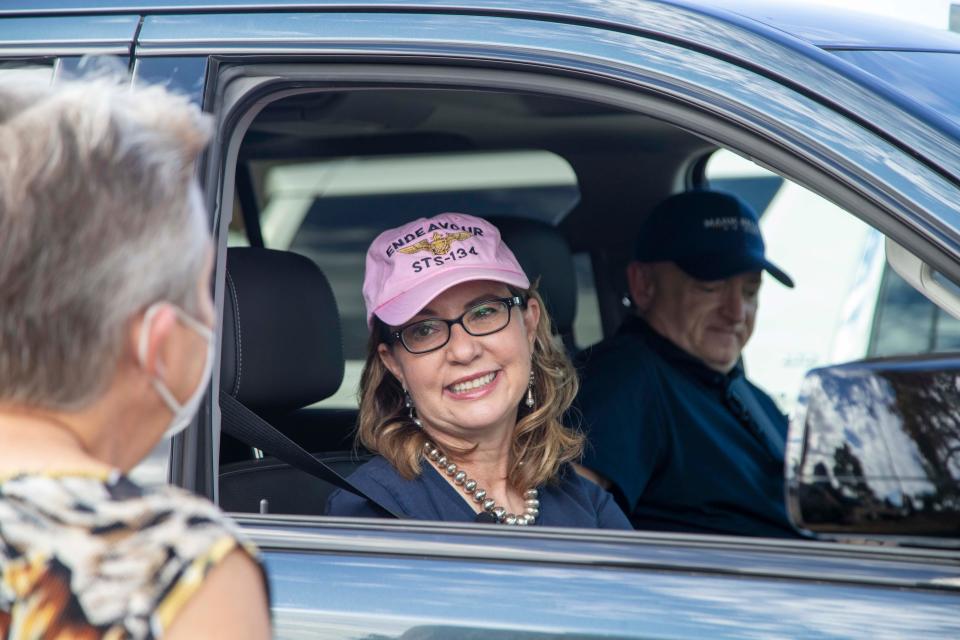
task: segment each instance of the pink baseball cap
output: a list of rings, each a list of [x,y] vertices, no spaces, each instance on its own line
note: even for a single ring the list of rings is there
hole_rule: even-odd
[[[531,284],[510,249],[503,243],[499,230],[486,220],[462,213],[443,213],[431,218],[422,218],[383,232],[372,242],[367,252],[363,290],[369,328],[375,315],[388,325],[398,326],[407,322],[439,294],[460,283],[479,280],[491,280],[526,289]]]

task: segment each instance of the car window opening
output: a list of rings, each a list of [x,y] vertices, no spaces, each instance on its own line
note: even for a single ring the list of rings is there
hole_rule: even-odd
[[[557,98],[519,94],[430,90],[386,90],[336,94],[304,94],[274,102],[254,120],[239,152],[238,193],[229,241],[231,247],[258,245],[304,255],[320,267],[330,283],[339,313],[345,367],[342,385],[328,397],[305,408],[269,416],[273,425],[347,474],[368,456],[353,445],[357,389],[367,337],[361,289],[365,248],[379,231],[414,218],[458,210],[516,226],[517,242],[541,243],[537,234],[555,233],[575,276],[569,292],[568,348],[574,353],[597,342],[631,312],[623,268],[632,254],[635,233],[646,212],[698,165],[702,172],[700,187],[737,194],[758,212],[770,253],[799,279],[796,292],[763,285],[760,327],[742,358],[752,377],[763,382],[783,411],[790,411],[804,373],[813,366],[891,352],[918,352],[956,348],[954,323],[921,297],[930,321],[921,345],[891,347],[885,326],[903,326],[892,319],[895,274],[884,268],[879,233],[829,202],[774,173],[699,138],[644,115]],[[237,511],[256,511],[260,507],[242,496],[263,494],[263,484],[249,473],[249,450],[225,435],[221,451],[221,503]],[[797,210],[835,227],[843,277],[837,278],[837,266],[812,269],[819,259],[810,253],[812,242],[790,242],[815,228],[798,221]],[[270,513],[320,514],[326,493],[322,491],[307,501],[269,497]],[[310,480],[298,471],[287,469],[270,481],[270,487]]]

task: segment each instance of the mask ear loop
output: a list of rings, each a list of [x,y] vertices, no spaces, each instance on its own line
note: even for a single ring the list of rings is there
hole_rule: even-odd
[[[156,315],[165,303],[159,301],[154,303],[146,310],[138,339],[138,359],[142,367],[146,367],[146,359],[149,337],[149,330]],[[211,329],[181,310],[177,307],[173,307],[178,319],[210,342],[212,341],[213,333]],[[181,410],[183,405],[179,402],[157,376],[152,376],[152,385],[170,410],[176,414]]]
[[[146,367],[146,360],[149,336],[149,330],[156,315],[161,308],[162,302],[155,302],[149,306],[144,315],[138,339],[137,357],[139,362],[142,367]]]
[[[145,367],[149,336],[149,329],[156,315],[166,302],[159,301],[150,305],[144,314],[144,317],[138,341],[137,355],[140,365]],[[211,328],[205,325],[181,310],[177,307],[173,308],[179,320],[188,326],[207,340],[212,340],[213,336],[213,332]]]
[[[175,305],[174,309],[180,321],[185,324],[207,340],[212,341],[213,337],[213,330],[209,327],[196,319]]]
[[[164,303],[159,301],[150,305],[144,314],[143,322],[141,326],[140,334],[138,340],[138,359],[142,368],[146,366],[149,331],[156,315],[162,307]],[[153,387],[170,410],[175,414],[180,410],[181,405],[156,375],[152,375],[151,382]]]

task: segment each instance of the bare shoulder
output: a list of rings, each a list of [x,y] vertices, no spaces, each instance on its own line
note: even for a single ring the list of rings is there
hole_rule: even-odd
[[[256,640],[270,638],[270,624],[267,595],[262,572],[251,557],[243,550],[238,548],[221,561],[209,574],[200,588],[185,604],[173,621],[164,637],[170,640],[183,640],[196,638]]]

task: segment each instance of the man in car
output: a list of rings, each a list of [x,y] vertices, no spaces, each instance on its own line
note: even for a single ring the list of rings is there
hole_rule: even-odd
[[[615,335],[581,355],[582,384],[578,404],[590,442],[583,461],[584,474],[615,493],[636,528],[643,529],[785,537],[797,535],[787,519],[784,498],[784,441],[788,422],[769,396],[746,380],[740,354],[753,331],[763,270],[790,288],[793,281],[767,259],[756,213],[734,195],[699,190],[675,195],[658,204],[643,223],[636,246],[635,259],[627,266],[627,279],[635,310]]]

